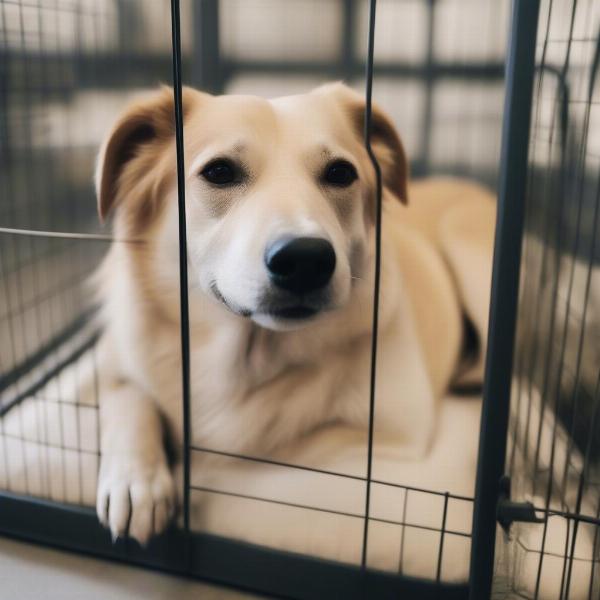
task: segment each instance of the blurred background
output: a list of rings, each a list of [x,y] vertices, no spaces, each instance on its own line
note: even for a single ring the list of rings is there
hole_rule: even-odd
[[[121,110],[133,96],[172,79],[170,0],[0,0],[0,227],[29,230],[87,233],[99,231],[92,180],[95,160],[100,143]],[[415,177],[430,172],[468,174],[494,186],[497,173],[503,97],[503,67],[510,4],[509,0],[381,0],[378,4],[374,98],[391,114],[405,143]],[[340,79],[363,90],[369,2],[360,0],[181,0],[181,16],[184,83],[215,93],[245,93],[274,96],[305,92],[323,82]],[[83,282],[106,249],[106,242],[5,234],[0,234],[0,324],[5,342],[0,344],[0,392],[16,382],[16,377],[1,378],[26,359],[39,357],[63,339],[62,333],[77,325],[82,314]]]
[[[2,87],[2,178],[11,191],[3,191],[0,217],[5,227],[80,230],[93,225],[93,201],[89,200],[93,160],[103,136],[131,95],[171,80],[171,40],[169,0],[1,0],[0,5],[0,39]],[[385,0],[378,2],[375,97],[393,117],[404,140],[416,174],[434,171],[468,172],[493,182],[497,166],[503,95],[503,67],[509,4],[507,0]],[[368,1],[361,0],[181,0],[182,45],[185,83],[216,93],[246,93],[274,96],[304,92],[326,81],[342,79],[362,90],[367,35]]]

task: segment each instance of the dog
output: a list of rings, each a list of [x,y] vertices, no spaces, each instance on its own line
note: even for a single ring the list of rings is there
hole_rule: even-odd
[[[335,82],[301,95],[268,100],[249,96],[214,96],[183,88],[184,156],[189,294],[191,527],[260,544],[356,564],[360,562],[368,452],[376,242],[376,173],[363,139],[365,99],[343,84]],[[381,273],[371,462],[372,472],[367,565],[421,577],[436,577],[444,496],[423,490],[450,491],[461,498],[449,498],[441,579],[462,582],[467,576],[480,402],[447,397],[450,388],[481,384],[486,346],[495,210],[495,196],[478,183],[447,177],[410,181],[405,150],[392,122],[379,107],[373,105],[371,143],[382,177]],[[93,279],[102,333],[88,370],[99,397],[101,463],[97,485],[83,485],[95,493],[98,517],[115,538],[129,536],[144,544],[167,527],[181,505],[183,429],[178,214],[173,90],[163,88],[137,100],[120,116],[101,147],[95,177],[100,218],[112,217],[114,242]],[[36,405],[25,402],[20,419],[2,424],[6,431],[36,422]],[[75,374],[71,382],[83,404],[86,397]],[[413,524],[405,526],[383,527],[384,521]]]
[[[363,98],[341,84],[330,84],[304,95],[268,100],[243,96],[214,97],[188,88],[183,93],[191,365],[191,437],[195,447],[265,457],[280,452],[318,429],[339,423],[363,433],[368,429],[375,242],[375,173],[361,136],[365,110]],[[104,334],[100,343],[102,460],[97,501],[98,518],[117,536],[128,534],[143,543],[166,526],[176,506],[176,492],[163,439],[181,448],[182,434],[177,202],[172,91],[165,89],[132,105],[114,126],[101,150],[96,177],[99,213],[104,218],[114,212],[114,232],[116,240],[97,276]],[[372,141],[383,179],[383,224],[375,423],[375,442],[394,438],[407,459],[423,457],[432,443],[440,398],[458,373],[464,336],[463,318],[468,315],[485,341],[494,217],[494,199],[478,185],[449,180],[414,183],[408,208],[408,166],[403,146],[388,116],[374,107]]]

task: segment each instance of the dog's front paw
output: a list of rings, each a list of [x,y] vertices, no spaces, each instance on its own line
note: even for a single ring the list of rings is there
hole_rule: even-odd
[[[100,522],[110,529],[113,539],[128,536],[137,540],[140,544],[145,545],[153,535],[159,534],[164,530],[174,514],[176,501],[175,487],[173,477],[167,465],[163,463],[150,465],[139,463],[126,464],[122,459],[103,457],[99,478],[97,498],[97,512]]]

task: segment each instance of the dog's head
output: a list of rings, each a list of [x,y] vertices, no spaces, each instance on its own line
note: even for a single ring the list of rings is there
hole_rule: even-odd
[[[230,311],[273,329],[297,327],[322,313],[333,311],[346,305],[356,283],[363,280],[370,265],[375,213],[375,173],[363,142],[364,99],[342,84],[329,84],[307,94],[270,100],[246,96],[212,96],[186,88],[183,95],[187,230],[191,288],[199,288]],[[116,124],[104,145],[98,162],[97,189],[100,216],[115,210],[117,227],[129,235],[148,236],[149,232],[164,245],[164,261],[169,256],[176,258],[177,219],[173,92],[165,89],[133,105]],[[392,124],[380,109],[373,107],[372,146],[382,170],[385,197],[406,202],[407,166],[403,148]],[[170,263],[171,272],[177,273],[176,263]]]

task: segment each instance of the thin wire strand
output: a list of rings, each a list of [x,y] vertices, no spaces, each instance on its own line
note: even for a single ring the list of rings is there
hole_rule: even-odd
[[[594,582],[594,577],[597,560],[594,560],[591,565],[588,598],[588,600],[592,600],[592,594]],[[600,539],[600,527],[596,527],[594,533],[594,537],[592,551],[592,557],[598,557],[598,543]],[[596,513],[596,517],[600,519],[600,502],[598,505]]]
[[[438,557],[436,576],[436,580],[439,584],[441,578],[442,566],[443,559],[444,537],[447,532],[446,528],[446,524],[448,508],[448,496],[446,493],[444,500],[441,530]]]
[[[401,532],[400,548],[399,553],[399,557],[398,574],[402,575],[403,569],[404,550],[405,544],[405,528],[403,525]],[[402,517],[402,522],[405,523],[406,521],[406,516],[408,508],[409,494],[410,490],[408,488],[405,492]]]
[[[376,186],[375,245],[375,266],[373,300],[371,362],[370,367],[371,371],[370,380],[367,465],[363,538],[361,557],[361,567],[366,569],[370,508],[372,467],[373,457],[373,443],[375,408],[377,353],[381,259],[382,192],[382,178],[379,164],[371,146],[372,104],[373,70],[376,14],[376,0],[370,0],[369,11],[368,51],[366,69],[366,87],[364,133],[365,146],[375,173]]]
[[[192,451],[211,454],[230,458],[237,459],[304,471],[349,479],[361,482],[367,482],[368,478],[342,472],[334,471],[313,467],[280,461],[268,458],[258,457],[191,445],[190,447]],[[388,481],[371,478],[371,482],[378,485],[393,487],[399,489],[406,490],[443,497],[447,495],[450,499],[460,501],[472,502],[474,498],[442,491],[425,489],[413,486],[409,486]]]
[[[183,518],[184,528],[189,543],[190,523],[190,450],[191,442],[190,379],[189,300],[188,295],[186,218],[185,197],[184,148],[181,59],[180,18],[180,9],[179,0],[171,0],[172,47],[176,150],[178,201],[179,257],[181,337],[183,432],[183,467],[184,471],[183,492]],[[191,545],[187,543],[187,560],[191,561]]]
[[[145,240],[132,238],[116,238],[109,234],[91,234],[53,231],[49,230],[39,230],[19,228],[0,227],[0,233],[24,236],[65,239],[78,240],[90,240],[123,243],[145,243]]]
[[[247,500],[267,503],[276,505],[322,513],[364,520],[364,516],[361,514],[298,503],[241,493],[218,489],[206,486],[191,485],[191,489],[197,492],[209,493]],[[439,533],[440,529],[435,527],[399,521],[377,517],[369,517],[369,521],[398,526],[408,527],[421,530]],[[464,532],[452,530],[446,530],[446,534],[467,538],[471,538],[470,534]]]

